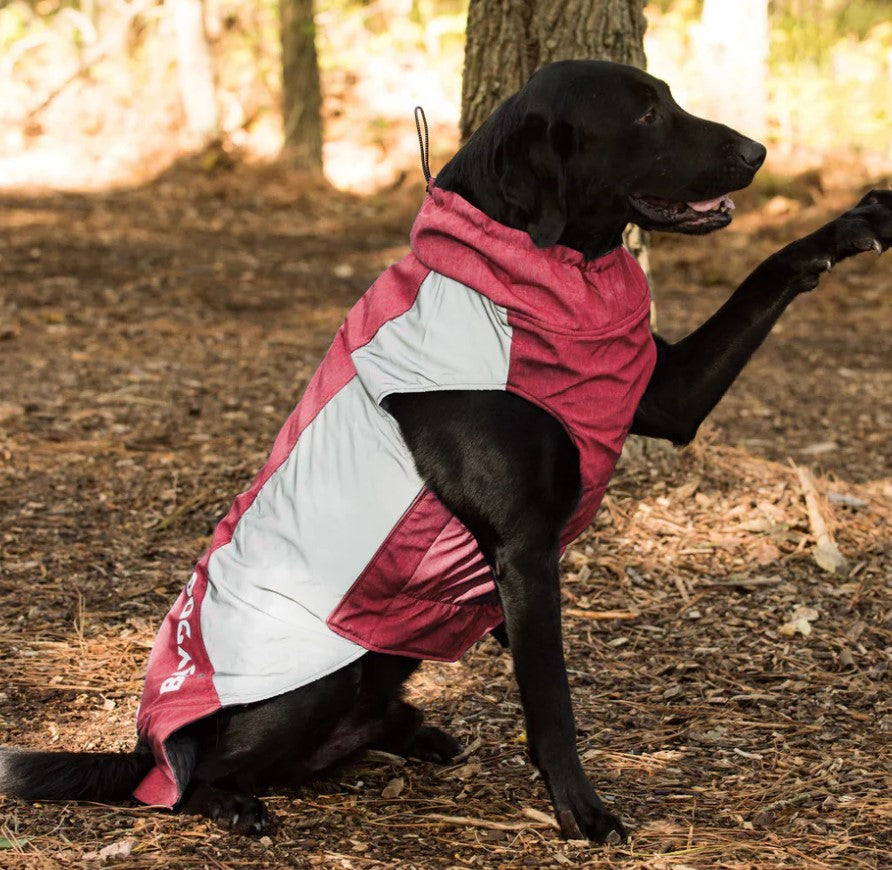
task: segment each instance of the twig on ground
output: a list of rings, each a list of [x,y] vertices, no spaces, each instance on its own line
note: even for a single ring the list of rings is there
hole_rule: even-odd
[[[847,561],[840,551],[827,525],[822,511],[821,500],[814,477],[809,469],[801,466],[796,466],[807,510],[811,530],[816,542],[816,546],[813,555],[815,561],[821,568],[830,573],[845,573],[847,568]]]
[[[563,614],[573,617],[595,620],[629,620],[636,619],[641,615],[638,612],[629,610],[606,610],[602,611],[573,608],[563,609]]]
[[[439,814],[428,814],[423,817],[430,821],[462,827],[471,827],[502,831],[519,831],[534,828],[550,827],[552,823],[546,823],[540,820],[536,823],[526,822],[500,822],[477,818]]]

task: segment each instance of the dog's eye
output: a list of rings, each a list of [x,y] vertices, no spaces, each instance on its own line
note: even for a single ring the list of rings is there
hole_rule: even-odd
[[[650,108],[644,115],[637,119],[636,124],[645,125],[650,125],[654,123],[658,120],[658,114],[654,108]]]

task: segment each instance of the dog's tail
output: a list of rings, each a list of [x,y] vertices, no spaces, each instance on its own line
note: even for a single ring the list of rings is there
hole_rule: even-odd
[[[0,748],[0,794],[32,800],[80,800],[113,801],[126,799],[154,764],[152,753],[146,746],[139,745],[130,753],[52,752],[30,751]]]

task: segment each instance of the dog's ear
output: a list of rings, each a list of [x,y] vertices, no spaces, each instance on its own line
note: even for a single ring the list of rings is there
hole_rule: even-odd
[[[556,244],[563,233],[567,222],[567,183],[565,162],[573,149],[573,127],[563,120],[547,121],[541,114],[529,113],[524,117],[520,126],[508,134],[495,153],[495,169],[502,195],[507,203],[517,208],[527,219],[526,229],[535,244],[541,249]]]

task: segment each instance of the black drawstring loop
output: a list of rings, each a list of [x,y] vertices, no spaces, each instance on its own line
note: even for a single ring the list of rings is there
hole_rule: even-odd
[[[428,125],[424,111],[421,106],[416,106],[414,110],[414,115],[421,157],[422,170],[425,178],[426,184],[430,182],[431,175],[429,163],[429,157],[430,151],[429,142]]]

